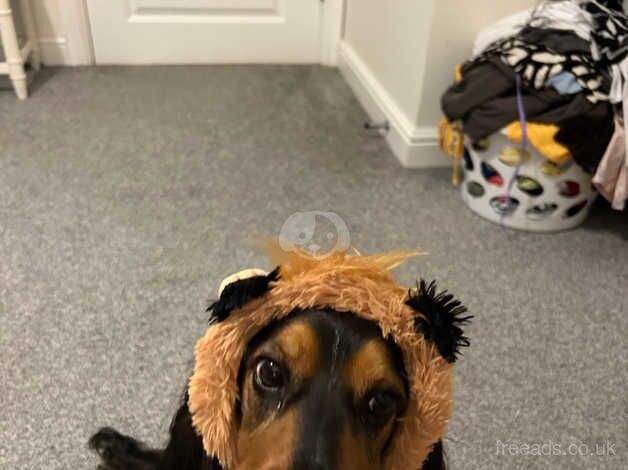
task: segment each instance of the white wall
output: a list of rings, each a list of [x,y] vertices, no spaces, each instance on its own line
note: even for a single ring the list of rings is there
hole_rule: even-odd
[[[463,2],[459,0],[437,0],[435,4],[434,12],[431,23],[431,27],[423,78],[421,85],[422,89],[418,114],[416,116],[416,121],[419,126],[435,126],[441,117],[440,104],[440,97],[445,89],[453,82],[454,67],[469,58],[474,38],[477,32],[499,19],[513,13],[530,7],[537,3],[535,0],[509,0],[505,1],[485,0],[473,0],[469,2]],[[467,5],[461,9],[461,4]]]
[[[430,24],[434,2],[430,0],[390,0],[374,2],[370,0],[348,0],[346,12],[345,40],[368,67],[396,103],[408,117],[412,116],[412,122],[417,114],[421,90],[417,83],[423,69],[423,65],[428,51],[425,46],[429,38]]]
[[[440,117],[440,96],[453,80],[453,70],[456,64],[469,57],[473,39],[478,31],[500,18],[535,4],[537,0],[471,0],[390,0],[375,2],[364,0],[346,0],[345,34],[340,48],[339,63],[341,71],[372,118],[389,120],[392,128],[386,137],[393,150],[403,165],[414,167],[441,165],[448,163],[436,149],[436,126]]]
[[[91,40],[89,36],[88,23],[82,18],[85,13],[83,0],[30,0],[39,37],[39,43],[42,54],[42,60],[45,65],[81,65],[91,63]],[[18,0],[11,0],[12,8],[15,12],[17,31],[21,31],[20,9]]]

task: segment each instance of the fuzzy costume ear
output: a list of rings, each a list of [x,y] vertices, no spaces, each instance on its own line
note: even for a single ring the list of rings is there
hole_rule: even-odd
[[[265,294],[270,288],[270,283],[279,279],[279,266],[268,274],[256,274],[264,271],[258,270],[251,270],[243,271],[227,278],[221,284],[219,291],[219,299],[211,304],[207,310],[210,314],[209,323],[211,325],[225,320],[233,310],[239,309],[252,300]]]
[[[461,303],[445,290],[437,294],[435,281],[430,282],[429,286],[422,278],[416,290],[409,290],[409,298],[406,303],[421,315],[415,317],[415,328],[425,336],[427,340],[435,343],[440,353],[448,362],[453,363],[457,359],[460,347],[469,347],[469,340],[463,333],[461,326],[469,322],[474,316],[460,316],[468,311]]]
[[[231,275],[225,278],[221,283],[216,294],[220,297],[227,286],[238,281],[258,276],[268,276],[268,271],[256,268],[250,268],[238,272]]]

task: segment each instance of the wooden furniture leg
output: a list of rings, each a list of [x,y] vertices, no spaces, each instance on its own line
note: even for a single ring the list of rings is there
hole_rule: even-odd
[[[17,96],[20,99],[26,99],[28,95],[27,86],[27,78],[24,69],[22,56],[18,42],[10,4],[8,0],[0,0],[0,32],[9,74],[11,80]]]
[[[31,45],[30,62],[31,65],[35,71],[39,71],[41,64],[41,57],[39,45],[39,40],[32,11],[31,0],[20,0],[21,10],[22,16],[27,37]]]

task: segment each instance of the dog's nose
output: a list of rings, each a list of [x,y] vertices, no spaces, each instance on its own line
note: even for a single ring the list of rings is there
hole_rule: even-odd
[[[292,470],[336,470],[335,459],[335,444],[332,439],[323,438],[313,439],[308,442],[308,445],[300,449],[297,453],[293,462]]]
[[[318,420],[310,419],[304,428],[302,436],[302,443],[295,456],[293,463],[292,470],[337,470],[335,464],[337,453],[338,431],[342,426],[335,412],[330,414],[319,416]]]

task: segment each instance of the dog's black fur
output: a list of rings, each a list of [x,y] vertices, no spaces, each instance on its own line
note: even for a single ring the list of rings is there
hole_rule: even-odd
[[[103,428],[90,439],[89,446],[99,454],[102,460],[99,470],[223,470],[216,458],[207,456],[203,447],[201,438],[194,429],[188,406],[188,397],[186,393],[170,427],[170,436],[166,448],[162,450],[151,449],[133,438],[121,434],[110,428]],[[454,362],[461,346],[468,346],[468,341],[459,326],[472,318],[459,316],[467,310],[450,295],[445,292],[436,295],[436,288],[433,282],[428,285],[422,280],[416,292],[410,292],[407,304],[423,316],[417,316],[416,325],[417,331],[425,335],[427,339],[434,342],[445,359]],[[207,310],[211,312],[210,325],[225,320],[232,310],[239,308],[249,301],[261,296],[270,288],[270,283],[278,279],[280,270],[276,269],[271,274],[237,281],[225,288],[219,300],[213,303]],[[446,467],[442,442],[438,441],[420,470],[445,470]]]
[[[170,427],[170,436],[167,446],[162,450],[151,449],[134,439],[123,435],[110,428],[104,428],[91,438],[89,444],[100,456],[103,462],[98,470],[223,470],[218,461],[205,453],[201,438],[194,428],[188,406],[188,396],[186,392]],[[307,387],[312,391],[303,405],[301,418],[304,425],[297,440],[303,444],[295,448],[292,470],[323,470],[336,469],[334,450],[345,421],[334,414],[332,420],[341,419],[328,428],[320,428],[322,409],[339,409],[345,401],[344,395],[334,389],[330,392],[327,384],[332,383],[330,371],[336,369],[326,354],[321,357],[321,372]],[[264,328],[250,341],[246,357],[271,337],[281,324],[297,317],[305,318],[317,332],[321,347],[335,358],[342,354],[353,354],[368,338],[381,337],[381,332],[376,324],[355,316],[328,310],[311,309],[292,313],[289,317]],[[420,470],[445,470],[442,445],[439,441]],[[394,365],[407,388],[401,351],[392,341],[387,341]],[[315,451],[309,447],[311,436],[324,435],[325,448],[330,450],[323,456],[330,461],[320,460]],[[238,375],[238,387],[242,390],[245,374],[245,357]],[[241,418],[241,410],[239,402],[235,415]],[[342,338],[341,347],[337,342],[337,338]],[[314,459],[318,462],[315,467],[311,463]]]

